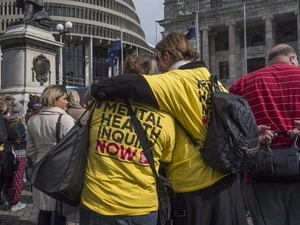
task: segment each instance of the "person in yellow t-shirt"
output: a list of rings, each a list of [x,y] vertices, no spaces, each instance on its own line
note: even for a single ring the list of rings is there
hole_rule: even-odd
[[[80,225],[93,224],[105,224],[118,225],[132,224],[157,225],[157,219],[158,201],[157,197],[155,176],[152,171],[147,160],[143,154],[143,150],[131,122],[125,103],[122,101],[103,101],[98,103],[93,113],[90,128],[89,149],[85,180],[81,196],[82,205],[80,209]],[[154,160],[157,172],[161,161],[168,162],[171,160],[175,144],[175,123],[173,117],[163,112],[154,109],[143,104],[131,102],[131,105],[142,125],[146,133],[148,139],[152,144]],[[156,63],[153,56],[143,55],[139,56],[133,55],[127,58],[125,70],[132,73],[149,73],[155,70]],[[96,223],[91,221],[100,221]]]
[[[161,73],[154,76],[139,75],[131,76],[118,76],[101,80],[92,84],[90,90],[85,94],[86,100],[92,97],[97,100],[110,100],[124,97],[147,104],[157,109],[168,112],[174,116],[182,126],[186,132],[195,139],[201,148],[205,140],[207,133],[207,126],[210,116],[210,105],[209,92],[210,74],[203,62],[197,61],[199,54],[191,49],[188,40],[180,33],[173,32],[165,36],[155,47],[155,56]],[[195,225],[212,225],[216,224],[229,225],[247,225],[245,208],[243,202],[239,178],[237,174],[222,174],[212,169],[202,160],[200,150],[195,148],[188,137],[180,134],[183,130],[176,132],[176,144],[172,160],[167,166],[167,176],[177,194],[176,202],[174,206],[173,225],[180,225],[184,224]],[[220,83],[220,88],[225,89]]]

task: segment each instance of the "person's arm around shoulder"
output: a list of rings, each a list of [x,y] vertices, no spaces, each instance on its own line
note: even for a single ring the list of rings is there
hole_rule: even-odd
[[[144,103],[156,108],[158,108],[158,104],[150,87],[143,75],[133,74],[127,75],[121,75],[114,77],[104,79],[100,80],[96,83],[93,83],[88,91],[85,93],[84,98],[85,103],[88,103],[88,100],[92,99],[92,98],[98,101],[103,100],[113,100],[126,98],[131,99],[137,102]]]

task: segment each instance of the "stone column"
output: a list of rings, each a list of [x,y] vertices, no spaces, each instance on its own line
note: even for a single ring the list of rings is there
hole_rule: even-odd
[[[203,36],[201,31],[199,28],[199,38],[198,36],[199,40],[199,53],[198,51],[199,55],[199,59],[203,61],[203,54],[202,39]]]
[[[86,68],[85,81],[85,85],[90,85],[93,81],[93,40],[91,35],[89,38],[89,42],[86,47],[87,47],[86,50],[87,52],[85,62],[86,60]]]
[[[199,29],[202,31],[202,50],[203,60],[205,63],[207,68],[209,68],[209,61],[210,63],[209,58],[209,29],[207,25],[206,27],[203,27]]]
[[[242,29],[240,27],[236,27],[235,32],[236,39],[235,48],[236,70],[236,77],[238,77],[242,76],[242,65],[244,65],[242,61],[241,50],[241,35]]]
[[[299,58],[300,56],[300,14],[299,10],[300,12],[300,7],[299,7],[297,12],[295,12],[297,19],[297,38],[298,36],[297,40],[298,39],[297,44],[298,52],[297,50],[298,56]],[[299,3],[300,5],[300,2]]]
[[[266,60],[266,65],[268,64],[267,59],[269,54],[271,50],[274,46],[275,42],[274,37],[273,20],[273,15],[269,15],[267,16],[263,16],[262,18],[265,22],[265,50],[266,56],[265,54]]]
[[[215,42],[215,38],[217,34],[216,32],[210,32],[210,36],[209,34],[210,40],[210,44],[209,48],[210,54],[210,67],[209,69],[211,73],[212,74],[216,75],[218,72],[217,68],[219,67],[216,64],[216,55]]]
[[[233,21],[229,21],[225,24],[228,26],[228,34],[229,52],[228,56],[229,64],[229,78],[235,78],[237,77],[236,70],[236,41],[235,26],[235,22]]]

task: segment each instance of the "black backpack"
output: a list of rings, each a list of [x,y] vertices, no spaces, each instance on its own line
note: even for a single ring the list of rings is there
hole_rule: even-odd
[[[208,127],[207,136],[202,149],[201,150],[201,154],[204,161],[215,170],[224,173],[238,173],[246,171],[254,166],[256,153],[259,151],[259,140],[257,124],[251,109],[247,101],[244,97],[231,94],[220,90],[216,77],[211,75],[210,81],[211,79],[210,91],[212,107],[212,117],[209,122]]]

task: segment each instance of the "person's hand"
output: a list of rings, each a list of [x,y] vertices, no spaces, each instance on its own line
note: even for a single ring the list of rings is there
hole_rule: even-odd
[[[300,132],[300,120],[295,120],[294,123],[295,128],[293,130],[289,130],[287,133],[289,136],[293,138],[294,136]]]
[[[267,141],[269,145],[271,143],[273,139],[277,137],[277,134],[270,130],[271,128],[271,127],[264,125],[258,125],[259,140],[261,143],[265,143],[265,141]]]

